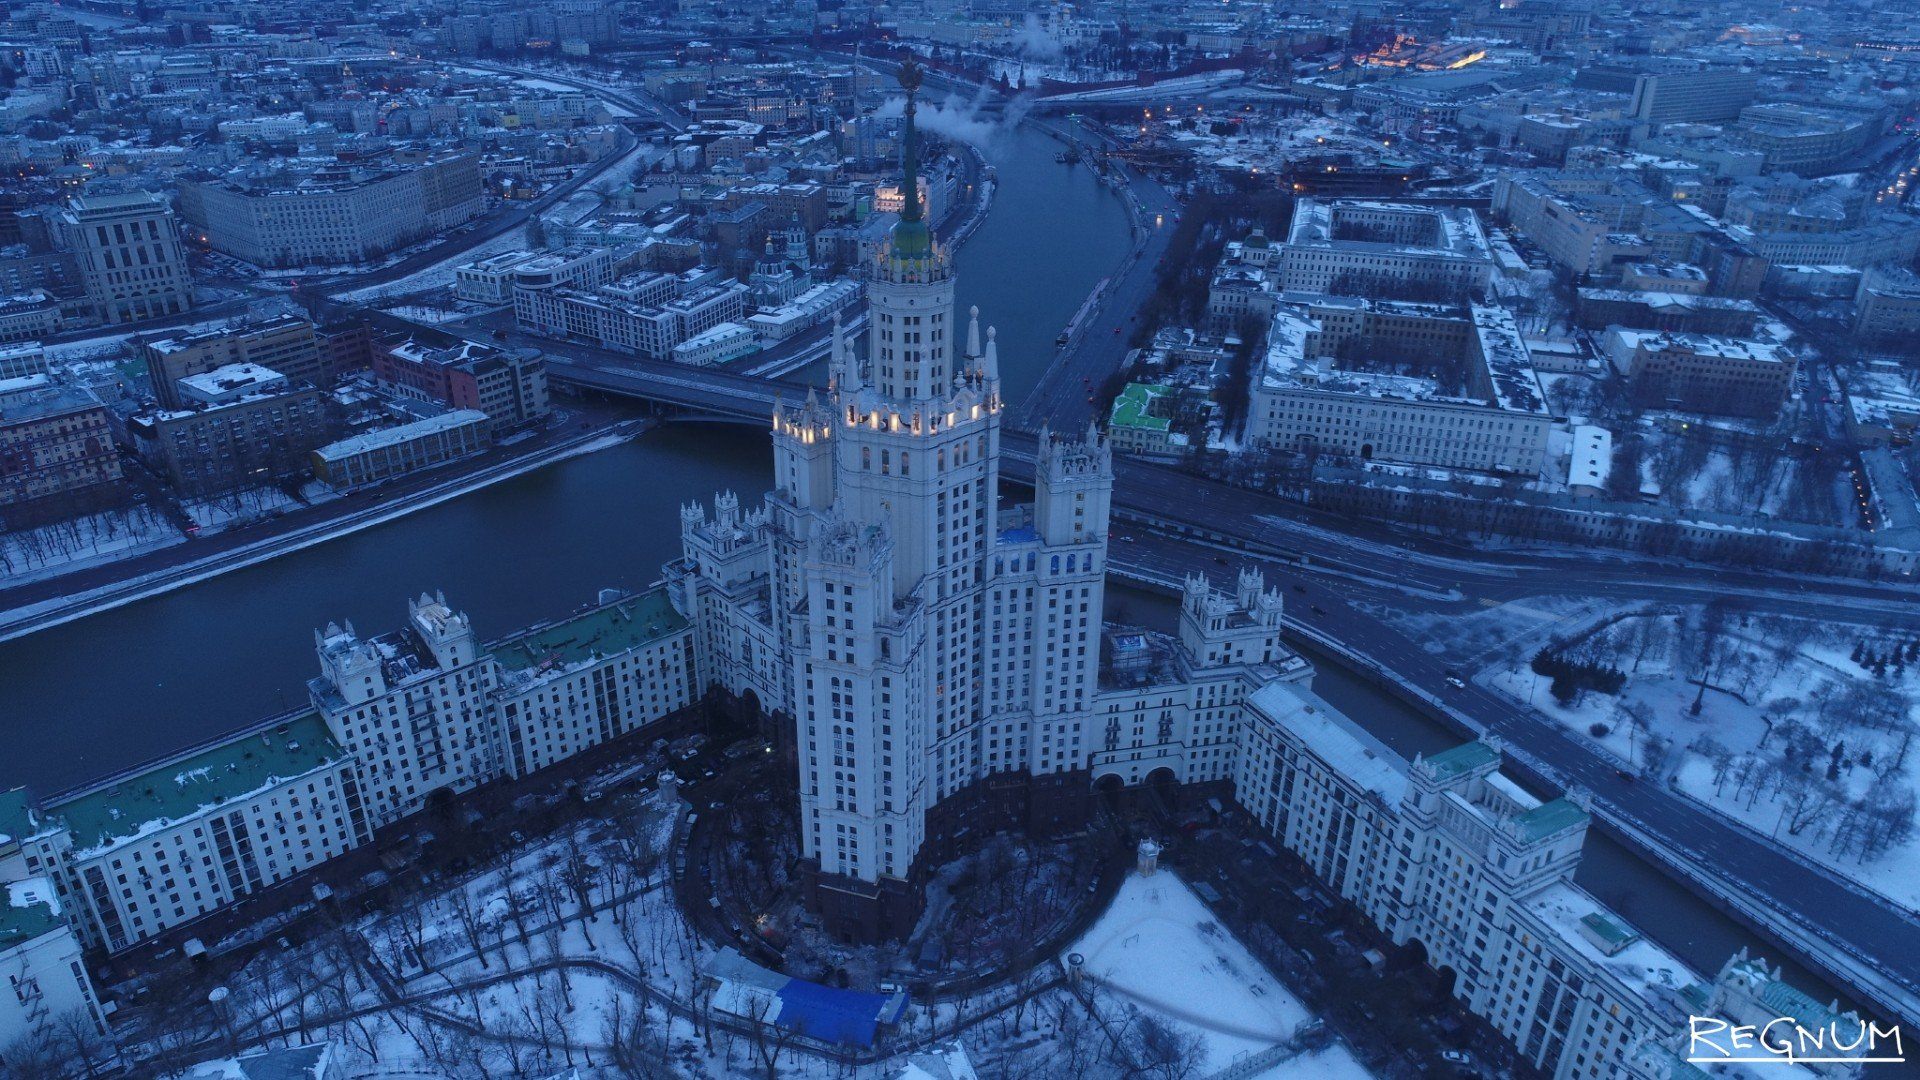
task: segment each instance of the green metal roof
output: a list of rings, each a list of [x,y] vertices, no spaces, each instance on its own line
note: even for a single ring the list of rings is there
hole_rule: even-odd
[[[1593,912],[1581,917],[1580,922],[1602,940],[1612,946],[1622,946],[1638,939],[1640,935],[1620,922],[1600,912]]]
[[[47,807],[48,815],[62,819],[71,831],[75,850],[89,850],[137,835],[149,824],[177,821],[253,792],[274,782],[298,776],[346,756],[317,714],[311,713],[168,762]]]
[[[0,949],[8,949],[37,938],[65,926],[63,920],[56,914],[51,901],[39,902],[24,899],[15,893],[25,883],[14,883],[4,887],[5,892],[0,892]],[[44,887],[50,898],[52,886],[47,883]]]
[[[1759,996],[1774,1016],[1790,1016],[1809,1032],[1829,1029],[1840,1019],[1833,1011],[1787,983],[1776,979],[1768,979]]]
[[[1156,384],[1130,383],[1114,400],[1109,419],[1109,426],[1142,429],[1154,431],[1167,431],[1170,427],[1170,420],[1152,415],[1150,409],[1152,401],[1166,393],[1166,389]]]
[[[530,669],[551,661],[566,665],[623,652],[676,632],[689,624],[674,608],[664,589],[657,589],[610,604],[498,644],[492,654],[503,667],[514,670]]]
[[[1557,798],[1516,816],[1514,820],[1523,827],[1526,839],[1530,841],[1542,839],[1577,825],[1583,825],[1590,820],[1589,813],[1564,798]]]
[[[1465,774],[1485,765],[1498,762],[1498,753],[1482,742],[1475,740],[1424,759],[1424,764],[1433,771],[1435,775],[1443,779]]]

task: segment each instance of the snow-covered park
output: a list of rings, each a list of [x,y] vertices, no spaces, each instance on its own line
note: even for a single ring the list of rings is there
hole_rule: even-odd
[[[1629,770],[1661,782],[1777,842],[1910,906],[1920,906],[1920,839],[1914,830],[1916,761],[1911,746],[1920,721],[1920,632],[1738,613],[1713,606],[1615,612],[1540,644],[1553,659],[1509,657],[1479,675],[1482,682],[1534,707],[1600,746]]]

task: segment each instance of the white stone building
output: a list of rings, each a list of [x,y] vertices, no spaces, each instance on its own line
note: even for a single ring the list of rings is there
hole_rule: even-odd
[[[25,851],[29,870],[52,878],[69,922],[85,945],[114,952],[165,932],[303,872],[370,839],[374,825],[361,802],[355,764],[314,714],[303,714],[109,779],[49,804]]]
[[[1590,819],[1582,793],[1542,801],[1502,774],[1499,743],[1484,739],[1408,763],[1310,691],[1273,681],[1250,696],[1244,716],[1235,775],[1236,797],[1258,822],[1339,895],[1355,903],[1396,945],[1418,945],[1426,962],[1450,979],[1451,993],[1513,1043],[1530,1064],[1558,1080],[1691,1076],[1670,1049],[1688,1030],[1688,1017],[1737,1010],[1744,996],[1727,981],[1751,975],[1736,964],[1710,982],[1649,941],[1572,881]]]
[[[103,1040],[107,1031],[102,1011],[83,962],[80,942],[63,914],[58,891],[37,854],[31,869],[26,855],[43,823],[22,788],[0,793],[0,983],[0,1068],[6,1064],[5,1055],[15,1047],[30,1043],[65,1048],[76,1034],[90,1040]]]
[[[1299,199],[1296,204],[1287,240],[1273,252],[1271,263],[1280,290],[1302,292],[1348,292],[1358,295],[1377,295],[1380,285],[1479,296],[1489,288],[1493,273],[1491,249],[1477,217],[1470,209],[1346,200]],[[1364,292],[1339,288],[1345,278]]]
[[[500,771],[500,763],[488,738],[488,701],[497,673],[483,655],[467,617],[448,608],[442,598],[424,595],[409,602],[407,627],[379,638],[360,638],[350,623],[315,632],[315,645],[323,674],[308,682],[310,699],[338,741],[358,763],[369,814],[381,825],[420,810],[427,795],[436,789],[467,790]]]
[[[1095,431],[1074,439],[1040,435],[1032,505],[1000,505],[998,469],[1001,405],[995,332],[955,320],[952,263],[932,238],[919,205],[910,199],[868,278],[870,320],[865,358],[855,356],[835,329],[829,390],[780,409],[774,418],[775,486],[760,509],[744,510],[731,492],[682,510],[683,557],[666,567],[675,602],[693,624],[699,676],[773,716],[795,759],[810,899],[832,932],[852,940],[897,936],[912,928],[927,868],[951,852],[958,834],[1022,825],[1043,829],[1085,821],[1093,783],[1225,778],[1231,757],[1231,712],[1247,688],[1287,667],[1304,679],[1307,666],[1278,644],[1280,596],[1248,578],[1238,599],[1215,597],[1202,581],[1189,587],[1197,625],[1163,649],[1163,663],[1132,668],[1112,687],[1102,686],[1103,611],[1112,475],[1110,447]],[[910,124],[906,192],[915,191]]]
[[[1484,304],[1462,310],[1430,305],[1375,304],[1350,298],[1320,297],[1276,306],[1268,331],[1264,361],[1254,372],[1247,428],[1248,442],[1290,450],[1314,451],[1359,459],[1536,476],[1544,471],[1552,420],[1524,341],[1510,312]],[[1403,358],[1415,368],[1450,367],[1451,389],[1429,374],[1400,374],[1382,369],[1381,361]],[[1343,338],[1360,346],[1367,357],[1363,365],[1343,364],[1339,347]],[[1363,321],[1354,323],[1353,310],[1362,310]]]
[[[499,756],[505,776],[522,776],[639,729],[691,703],[695,686],[692,635],[663,592],[656,591],[619,599],[572,617],[526,631],[492,648],[497,679],[490,712],[495,726],[492,742],[504,748]]]
[[[67,246],[74,254],[99,320],[108,323],[121,323],[184,313],[193,308],[193,288],[174,212],[164,197],[143,191],[123,194],[75,197],[58,218]]]

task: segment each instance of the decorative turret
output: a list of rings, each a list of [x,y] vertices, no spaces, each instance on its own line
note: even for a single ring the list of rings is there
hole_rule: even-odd
[[[409,622],[422,643],[433,656],[437,665],[443,669],[461,667],[473,662],[477,655],[477,644],[468,616],[449,608],[442,593],[437,592],[431,596],[423,592],[418,599],[409,602]]]
[[[797,407],[776,406],[773,422],[775,453],[775,488],[795,507],[821,509],[831,503],[833,492],[833,453],[834,415],[820,400],[816,391],[810,389],[804,403]]]
[[[1104,539],[1108,526],[1112,482],[1111,453],[1105,441],[1092,426],[1079,441],[1055,437],[1043,425],[1037,444],[1034,514],[1036,529],[1049,544],[1075,544]]]
[[[387,687],[379,650],[373,642],[360,641],[349,620],[344,626],[331,622],[315,635],[316,651],[322,670],[322,678],[347,705],[355,705],[384,693]]]

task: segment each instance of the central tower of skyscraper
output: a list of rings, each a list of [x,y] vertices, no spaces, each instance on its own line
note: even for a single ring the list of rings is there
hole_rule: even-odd
[[[910,60],[899,73],[906,98],[901,143],[904,204],[885,249],[866,267],[869,326],[861,351],[834,325],[828,388],[776,408],[772,426],[776,485],[760,510],[744,510],[731,492],[682,511],[683,557],[666,567],[678,608],[694,623],[699,677],[772,718],[793,751],[808,898],[832,933],[857,941],[902,936],[914,926],[929,866],[1000,827],[1070,827],[1085,819],[1096,777],[1138,782],[1157,769],[1187,779],[1225,776],[1221,711],[1237,703],[1240,676],[1224,667],[1208,681],[1131,688],[1103,698],[1098,683],[1112,466],[1108,445],[1093,431],[1069,440],[1039,433],[1032,505],[999,505],[1002,403],[995,333],[972,311],[956,319],[954,267],[924,215],[915,122],[920,72]],[[1212,640],[1246,632],[1223,626],[1194,635],[1188,655],[1224,653]],[[1257,633],[1277,636],[1277,617]]]

